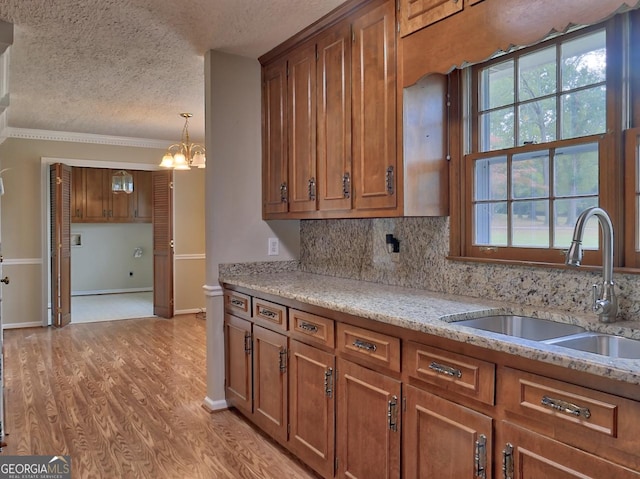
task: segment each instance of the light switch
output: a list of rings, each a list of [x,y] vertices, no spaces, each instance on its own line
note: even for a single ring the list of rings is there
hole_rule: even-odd
[[[271,237],[273,238],[268,238],[268,255],[271,256],[278,256],[279,254],[279,242],[278,238]]]

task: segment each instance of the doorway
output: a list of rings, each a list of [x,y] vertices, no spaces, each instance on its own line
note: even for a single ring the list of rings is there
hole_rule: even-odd
[[[79,210],[74,203],[69,183],[58,190],[55,178],[43,180],[43,184],[49,187],[43,201],[44,225],[48,233],[43,245],[44,257],[48,258],[48,272],[43,279],[43,293],[46,297],[43,323],[64,326],[64,309],[66,305],[72,322],[90,322],[158,315],[168,317],[173,316],[173,308],[166,308],[164,302],[173,305],[173,288],[165,286],[167,282],[173,285],[173,269],[162,264],[157,268],[155,241],[157,235],[153,223],[158,223],[163,231],[166,224],[172,224],[172,202],[163,185],[170,186],[171,172],[145,164],[124,164],[96,161],[43,158],[43,171],[49,172],[50,165],[61,164],[67,169],[86,173],[86,178],[95,178],[103,173],[105,178],[97,183],[110,191],[110,171],[124,169],[133,173],[138,181],[138,194],[148,190],[147,210],[135,209],[135,216],[113,220],[113,215],[123,215],[124,209],[113,200],[113,211],[102,212],[100,205],[82,206],[86,209],[84,221],[77,216]],[[67,253],[72,263],[66,278],[57,268],[56,255],[64,258]],[[137,205],[135,196],[128,197],[123,194],[112,195],[118,202]],[[71,206],[64,205],[61,212],[71,211],[65,226],[64,214],[56,212],[52,205],[66,202]],[[57,229],[67,227],[69,239],[57,241]],[[51,248],[51,244],[70,246],[67,252],[57,253]],[[66,288],[69,298],[61,300],[59,295],[65,284],[71,286]],[[165,219],[155,214],[157,205],[169,218]],[[163,292],[157,302],[154,293],[157,289]],[[156,271],[171,278],[156,278]],[[146,188],[143,178],[149,178]],[[97,214],[107,218],[96,218]],[[59,178],[57,183],[65,183]],[[159,194],[159,202],[154,198]],[[133,206],[130,213],[134,215]]]

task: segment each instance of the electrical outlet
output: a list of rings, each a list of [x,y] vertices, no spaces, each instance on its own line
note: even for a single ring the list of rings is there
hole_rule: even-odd
[[[279,242],[278,238],[275,238],[271,237],[273,238],[268,238],[268,255],[271,256],[278,256],[279,254]]]

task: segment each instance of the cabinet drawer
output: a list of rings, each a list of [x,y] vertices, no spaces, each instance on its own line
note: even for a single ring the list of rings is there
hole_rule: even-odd
[[[614,437],[618,437],[618,424],[620,412],[620,405],[624,399],[597,391],[505,367],[502,381],[504,389],[500,396],[505,403],[505,409],[534,420],[543,421],[546,425],[557,426],[561,428],[574,428],[586,435],[591,431]]]
[[[380,333],[342,323],[338,323],[337,327],[338,341],[337,348],[339,352],[357,362],[385,368],[391,371],[400,372],[400,339]]]
[[[327,346],[331,348],[335,348],[334,321],[329,319],[294,309],[289,309],[292,337],[298,338],[304,341],[308,341]]]
[[[409,341],[406,345],[404,355],[405,370],[410,377],[415,378],[421,381],[477,400],[485,404],[494,405],[495,401],[495,365],[489,362]]]
[[[251,319],[251,296],[233,291],[225,290],[224,293],[224,307],[226,312],[245,319]]]
[[[253,300],[253,318],[255,322],[269,328],[274,328],[279,330],[286,331],[288,326],[287,323],[287,312],[286,307],[278,304],[254,297]]]

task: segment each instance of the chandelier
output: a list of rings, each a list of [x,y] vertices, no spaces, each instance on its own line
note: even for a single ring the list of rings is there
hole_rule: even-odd
[[[180,116],[186,120],[182,132],[181,141],[168,147],[167,151],[163,157],[159,167],[172,168],[176,170],[189,170],[193,167],[201,168],[205,168],[206,161],[205,154],[205,148],[201,145],[195,143],[191,143],[188,130],[188,124],[189,120],[193,115],[190,113],[180,113]]]

